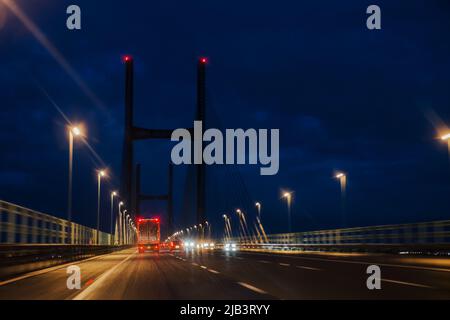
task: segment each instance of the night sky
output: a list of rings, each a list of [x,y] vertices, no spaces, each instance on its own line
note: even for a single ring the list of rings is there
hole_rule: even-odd
[[[150,128],[169,128],[192,127],[195,111],[196,60],[202,56],[208,57],[207,86],[207,118],[210,126],[221,128],[280,128],[280,170],[276,176],[259,176],[259,166],[207,167],[207,215],[216,230],[222,230],[222,215],[240,207],[254,216],[253,201],[261,201],[263,221],[268,232],[287,231],[286,203],[279,198],[282,189],[294,191],[293,230],[315,230],[342,226],[339,182],[332,178],[336,169],[348,173],[346,208],[348,226],[353,226],[450,219],[450,166],[446,144],[437,138],[450,120],[450,5],[448,1],[249,1],[84,1],[80,0],[62,1],[23,0],[15,1],[79,75],[86,87],[82,89],[12,12],[0,1],[0,199],[62,217],[66,217],[68,144],[66,122],[49,99],[53,100],[73,123],[82,122],[87,129],[87,140],[109,169],[111,176],[103,186],[102,229],[108,226],[109,207],[108,192],[119,187],[123,134],[124,66],[120,57],[130,53],[135,59],[135,124]],[[96,169],[100,164],[85,145],[78,142],[75,147],[73,201],[73,218],[84,225],[96,226]],[[136,143],[135,160],[142,163],[143,190],[147,193],[164,193],[167,189],[167,169],[172,143],[164,140]],[[184,210],[187,168],[178,166],[175,170],[175,223],[182,228],[187,221],[193,223]],[[66,27],[66,7],[71,4],[80,5],[82,12],[82,31],[69,31]],[[366,28],[366,7],[377,3],[382,9],[382,30],[370,31]],[[165,216],[165,203],[151,203],[144,206],[144,213]]]

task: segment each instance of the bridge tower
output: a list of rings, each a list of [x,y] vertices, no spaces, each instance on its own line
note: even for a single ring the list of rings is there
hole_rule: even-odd
[[[197,67],[197,100],[196,121],[202,121],[203,125],[203,128],[205,128],[205,124],[206,96],[206,70],[207,58],[203,58],[205,57],[199,59]],[[206,189],[205,180],[205,165],[203,160],[201,164],[197,165],[196,176],[196,185],[197,189],[196,200],[196,212],[197,224],[202,223],[206,220],[205,211],[205,187]]]
[[[140,210],[140,200],[168,200],[168,222],[169,232],[172,233],[173,223],[173,165],[169,164],[169,191],[167,195],[144,195],[140,193],[140,165],[136,166],[135,178],[133,183],[133,168],[134,164],[133,153],[133,142],[137,140],[160,139],[170,139],[173,129],[151,129],[138,127],[133,124],[133,92],[134,64],[132,56],[125,56],[123,60],[125,64],[125,110],[124,139],[122,159],[121,188],[121,195],[127,207],[132,208],[132,215],[138,215]],[[195,120],[202,121],[205,125],[206,93],[205,77],[207,58],[200,58],[198,62],[197,71],[197,107]],[[196,167],[196,186],[197,190],[196,195],[197,199],[196,204],[196,217],[197,223],[201,223],[205,221],[205,168],[203,164]],[[193,132],[192,128],[188,129]]]

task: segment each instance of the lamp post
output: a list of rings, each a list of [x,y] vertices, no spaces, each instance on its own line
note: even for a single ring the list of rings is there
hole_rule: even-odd
[[[69,157],[68,180],[68,194],[67,215],[67,219],[69,222],[71,235],[70,236],[70,243],[73,244],[73,240],[71,227],[72,217],[72,187],[73,165],[73,147],[74,137],[80,136],[81,135],[81,131],[79,127],[75,126],[71,127],[69,127]]]
[[[346,208],[345,204],[346,200],[346,192],[347,178],[346,174],[342,172],[338,172],[335,176],[335,178],[339,180],[341,192],[341,205],[342,215],[341,219],[342,219],[341,223],[344,228],[346,227],[346,222],[347,224],[346,217]]]
[[[113,241],[112,236],[113,238],[113,221],[114,203],[114,197],[117,196],[117,192],[116,191],[112,191],[114,192],[111,192],[111,206],[110,221],[110,225],[111,243],[110,243],[111,245]]]
[[[99,230],[100,224],[100,207],[101,189],[101,178],[106,176],[106,174],[105,170],[99,170],[97,175],[98,181],[98,186],[97,213],[97,232],[96,243],[98,246],[99,242],[99,236],[100,228]]]
[[[122,214],[122,244],[126,244],[126,217],[127,209],[125,209]]]
[[[211,226],[209,222],[207,221],[205,221],[205,225],[207,226],[207,235],[208,241],[211,237]]]
[[[283,194],[283,198],[285,198],[287,202],[288,218],[288,228],[289,234],[291,231],[291,210],[292,196],[292,192],[284,192]]]
[[[118,224],[118,243],[119,245],[122,244],[122,215],[121,208],[124,204],[124,202],[122,201],[120,201],[118,207],[118,218],[116,223]]]
[[[260,202],[256,202],[255,205],[255,206],[257,209],[258,217],[261,218],[261,204]]]
[[[223,214],[224,222],[225,229],[224,227],[225,234],[225,238],[229,237],[228,238],[228,242],[230,240],[231,236],[231,224],[230,224],[228,216],[225,214]]]

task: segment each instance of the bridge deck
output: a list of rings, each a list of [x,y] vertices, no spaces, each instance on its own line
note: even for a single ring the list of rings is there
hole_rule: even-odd
[[[0,299],[196,299],[262,299],[266,298],[287,299],[412,299],[450,298],[450,267],[447,259],[417,258],[367,254],[342,255],[338,254],[308,255],[283,255],[248,252],[226,253],[222,251],[182,252],[172,254],[166,253],[157,254],[149,253],[138,255],[133,248],[76,263],[82,271],[82,290],[68,290],[66,286],[67,275],[65,267],[41,271],[36,275],[0,286]],[[369,264],[377,264],[381,267],[382,277],[382,290],[367,290],[366,285],[366,269]]]

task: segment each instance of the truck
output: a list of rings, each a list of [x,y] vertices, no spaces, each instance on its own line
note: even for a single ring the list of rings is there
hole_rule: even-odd
[[[137,218],[137,236],[138,252],[140,253],[149,252],[159,252],[160,246],[160,222],[159,218]]]

